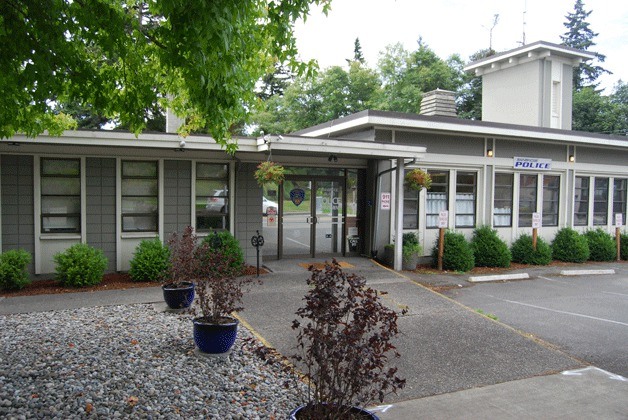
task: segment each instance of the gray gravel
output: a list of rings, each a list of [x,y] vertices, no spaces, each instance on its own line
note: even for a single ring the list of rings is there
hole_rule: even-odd
[[[159,312],[150,305],[137,304],[122,306],[108,306],[61,311],[0,316],[0,418],[30,419],[35,418],[187,418],[254,419],[285,418],[291,410],[300,404],[303,387],[294,377],[282,372],[277,364],[270,365],[263,362],[242,345],[244,338],[251,337],[251,333],[240,325],[237,341],[230,355],[222,358],[199,356],[193,343],[191,316]]]

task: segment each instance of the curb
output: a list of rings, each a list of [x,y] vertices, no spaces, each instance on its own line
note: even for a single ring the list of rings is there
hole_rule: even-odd
[[[615,270],[613,269],[599,269],[597,270],[564,270],[560,271],[560,275],[567,276],[590,275],[614,274],[615,274]]]
[[[492,275],[486,276],[479,276],[469,277],[468,282],[489,282],[494,281],[515,280],[528,279],[531,277],[526,273],[520,273],[518,274]]]

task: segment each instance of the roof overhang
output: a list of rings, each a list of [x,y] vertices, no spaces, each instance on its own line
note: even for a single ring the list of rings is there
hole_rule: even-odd
[[[469,64],[463,69],[467,72],[474,71],[476,75],[481,75],[526,62],[547,58],[556,59],[576,67],[583,61],[595,58],[594,53],[579,50],[562,45],[555,44],[543,41],[539,41],[534,43],[525,45],[521,47],[485,58]]]

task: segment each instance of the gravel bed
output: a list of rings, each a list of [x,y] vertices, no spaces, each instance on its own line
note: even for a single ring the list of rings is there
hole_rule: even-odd
[[[207,357],[198,355],[193,342],[191,316],[156,311],[152,305],[138,304],[0,316],[0,418],[19,419],[46,418],[146,418],[150,419],[173,418],[266,419],[283,418],[301,402],[303,386],[294,376],[282,372],[278,364],[267,364],[253,354],[243,343],[243,339],[251,337],[251,333],[240,325],[237,342],[228,357]]]

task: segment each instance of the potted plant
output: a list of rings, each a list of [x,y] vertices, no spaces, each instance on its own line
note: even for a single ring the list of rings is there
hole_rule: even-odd
[[[254,174],[255,179],[260,186],[271,183],[280,184],[284,180],[285,176],[285,170],[283,166],[279,165],[272,161],[266,161],[259,164]]]
[[[196,236],[192,227],[188,225],[181,236],[177,232],[173,232],[168,240],[169,258],[169,267],[163,279],[162,289],[165,302],[171,310],[182,310],[190,307],[195,297],[195,286],[193,281],[196,275],[197,266],[197,262],[194,257],[194,252],[196,248]]]
[[[361,408],[375,400],[382,402],[385,396],[402,388],[406,381],[397,376],[397,368],[388,365],[389,358],[400,357],[391,341],[398,332],[396,312],[384,306],[378,292],[367,286],[364,278],[353,274],[345,274],[334,259],[331,264],[327,264],[323,270],[310,267],[311,275],[307,282],[310,289],[305,296],[303,305],[296,313],[300,320],[294,320],[291,328],[298,330],[297,347],[301,352],[293,356],[298,366],[303,367],[308,388],[307,403],[292,411],[290,419],[320,419],[373,418],[377,417]]]
[[[423,188],[430,189],[432,181],[430,175],[426,172],[420,169],[415,169],[408,172],[405,176],[405,181],[407,186],[412,189],[419,190]]]
[[[202,353],[219,354],[228,352],[235,343],[239,321],[230,314],[242,310],[241,303],[245,286],[252,282],[254,278],[241,276],[243,269],[243,264],[238,253],[234,252],[228,252],[229,246],[223,246],[223,239],[215,233],[200,244],[193,252],[196,268],[195,280],[198,297],[197,302],[201,315],[193,319],[195,344]],[[232,235],[227,232],[228,236],[235,240]],[[226,233],[221,233],[224,239]]]
[[[402,237],[402,266],[403,270],[415,270],[417,266],[418,262],[419,254],[421,253],[422,249],[415,234],[413,233],[404,233]]]

